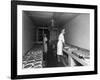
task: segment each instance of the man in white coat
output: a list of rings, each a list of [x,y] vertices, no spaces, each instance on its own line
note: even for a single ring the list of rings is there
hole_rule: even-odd
[[[66,29],[62,29],[60,34],[58,38],[57,49],[58,62],[62,62],[65,66],[66,65],[65,60],[64,62],[63,49],[65,42],[64,38],[65,30]]]
[[[47,44],[48,38],[47,40],[46,34],[44,34],[43,39],[43,66],[47,66],[47,53],[48,49]]]

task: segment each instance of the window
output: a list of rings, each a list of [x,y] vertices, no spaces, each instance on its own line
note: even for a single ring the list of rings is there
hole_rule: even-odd
[[[39,27],[37,30],[37,41],[38,43],[42,43],[43,39],[43,34],[46,34],[47,38],[49,38],[49,31],[47,27]]]

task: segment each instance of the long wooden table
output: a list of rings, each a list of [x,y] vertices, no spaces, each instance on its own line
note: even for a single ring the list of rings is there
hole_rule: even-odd
[[[73,60],[75,60],[80,63],[80,64],[84,66],[88,65],[88,64],[85,60],[81,59],[73,54],[72,55],[72,51],[64,49],[63,50],[65,53],[66,54],[68,55],[68,60],[69,66],[73,66]]]

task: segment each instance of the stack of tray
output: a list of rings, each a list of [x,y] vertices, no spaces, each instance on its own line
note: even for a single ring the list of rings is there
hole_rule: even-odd
[[[42,64],[43,52],[41,49],[34,49],[36,50],[31,50],[31,51],[26,54],[28,55],[24,55],[23,58],[23,68],[42,68]]]

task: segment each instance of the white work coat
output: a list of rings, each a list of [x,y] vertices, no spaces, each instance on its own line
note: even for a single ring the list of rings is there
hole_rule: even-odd
[[[43,40],[44,42],[43,46],[44,44],[44,52],[47,52],[47,38],[45,36]]]
[[[65,42],[64,37],[65,36],[61,33],[58,38],[57,49],[57,55],[63,55],[63,43]]]

